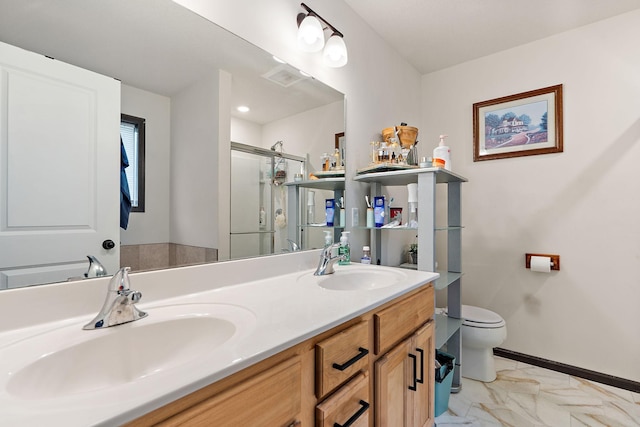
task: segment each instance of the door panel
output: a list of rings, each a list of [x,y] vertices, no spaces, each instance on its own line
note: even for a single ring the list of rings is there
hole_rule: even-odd
[[[27,285],[57,281],[64,277],[78,276],[79,264],[88,267],[87,255],[95,255],[112,275],[119,267],[119,153],[120,84],[116,80],[23,50],[0,43],[0,274],[6,280],[0,280],[0,286]],[[101,245],[106,238],[116,242],[115,248],[106,251]]]
[[[376,375],[375,396],[375,418],[377,427],[406,427],[406,397],[409,374],[408,359],[407,354],[410,342],[408,340],[399,344],[381,358],[375,364]]]

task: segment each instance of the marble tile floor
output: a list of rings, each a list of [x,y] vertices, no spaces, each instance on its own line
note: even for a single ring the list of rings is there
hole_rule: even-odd
[[[467,426],[474,427],[497,426],[522,427],[602,427],[625,427],[640,426],[640,394],[575,377],[496,356],[497,379],[490,384],[463,378],[461,391],[450,396],[448,411],[436,418],[436,427],[452,427]]]

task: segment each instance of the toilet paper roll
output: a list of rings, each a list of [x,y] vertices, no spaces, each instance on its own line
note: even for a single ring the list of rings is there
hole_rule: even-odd
[[[531,256],[530,267],[531,271],[541,272],[548,273],[551,271],[551,257],[535,256]]]

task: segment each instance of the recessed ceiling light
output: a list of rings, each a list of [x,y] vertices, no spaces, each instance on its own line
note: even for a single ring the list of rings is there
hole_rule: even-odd
[[[240,112],[245,113],[250,111],[250,108],[247,106],[238,106],[237,109]]]

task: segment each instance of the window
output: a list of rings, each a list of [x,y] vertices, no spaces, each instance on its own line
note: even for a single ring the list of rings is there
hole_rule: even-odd
[[[121,120],[120,131],[122,140],[129,163],[129,166],[125,170],[129,187],[133,212],[144,212],[145,200],[145,119],[124,114],[121,114]]]

